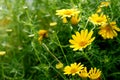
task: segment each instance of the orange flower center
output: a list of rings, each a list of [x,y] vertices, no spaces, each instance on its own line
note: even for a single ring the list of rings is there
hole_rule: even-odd
[[[67,15],[71,15],[73,13],[70,11],[65,11],[66,16]]]
[[[111,31],[111,28],[107,25],[105,28],[106,31]]]
[[[77,69],[76,68],[72,68],[71,71],[71,73],[76,73],[77,71]]]
[[[79,44],[79,46],[84,46],[88,43],[85,41],[81,41]]]

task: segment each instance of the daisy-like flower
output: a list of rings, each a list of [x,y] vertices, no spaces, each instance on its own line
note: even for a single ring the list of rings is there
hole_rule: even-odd
[[[80,22],[80,17],[79,19],[78,14],[74,15],[76,16],[72,16],[71,21],[72,24],[74,25],[78,24],[79,20]]]
[[[63,68],[63,64],[61,62],[57,64],[56,63],[56,68],[59,69]]]
[[[88,77],[92,80],[99,80],[99,79],[101,75],[101,71],[99,69],[95,68],[92,68],[90,69],[88,75],[89,73]]]
[[[110,3],[109,1],[103,1],[105,2],[101,2],[100,7],[108,7]]]
[[[107,16],[102,14],[100,15],[96,14],[92,14],[92,15],[93,16],[89,17],[89,21],[96,25],[100,25],[106,23],[107,21]]]
[[[72,35],[72,38],[74,38],[69,40],[69,42],[73,45],[70,45],[70,47],[75,49],[73,49],[74,51],[79,50],[83,50],[81,49],[85,48],[92,43],[95,38],[96,37],[91,38],[93,33],[92,29],[89,33],[87,29],[85,30],[81,30],[80,34],[79,32],[76,32],[76,35]]]
[[[79,75],[81,78],[86,79],[88,76],[87,67],[84,67],[84,69],[80,71]]]
[[[56,10],[56,15],[60,16],[63,20],[63,23],[67,23],[67,21],[68,23],[67,18],[71,18],[72,16],[76,16],[75,15],[80,13],[81,12],[76,9],[62,9],[60,10]]]
[[[117,36],[117,32],[115,31],[120,31],[120,28],[117,27],[116,22],[110,22],[112,23],[107,23],[100,26],[100,29],[98,33],[99,34],[105,39],[112,39]]]
[[[67,17],[71,18],[70,17],[75,15],[76,14],[80,13],[81,12],[76,9],[62,9],[60,10],[56,10],[56,15],[60,16],[62,18]]]
[[[73,74],[71,75],[79,74],[80,71],[84,68],[82,64],[80,63],[76,64],[78,63],[74,63],[69,66],[66,66],[63,71],[64,71],[64,74],[69,74],[67,75]]]
[[[0,51],[0,56],[2,56],[6,54],[6,52],[4,51]]]
[[[38,40],[41,41],[44,37],[48,37],[48,31],[46,30],[39,30],[38,32],[39,36]]]

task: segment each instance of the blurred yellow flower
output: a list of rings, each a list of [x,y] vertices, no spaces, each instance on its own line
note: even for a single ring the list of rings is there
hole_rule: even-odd
[[[109,1],[103,1],[102,3],[101,1],[100,7],[108,7],[110,3]]]
[[[100,70],[95,68],[92,68],[90,69],[88,75],[89,73],[88,77],[92,80],[98,80],[99,79],[101,75],[101,71]]]
[[[76,9],[62,9],[60,10],[56,10],[56,15],[60,16],[63,20],[63,23],[67,23],[67,21],[68,23],[67,18],[71,18],[71,17],[76,15],[80,13],[81,12]]]
[[[80,13],[81,12],[76,9],[62,9],[60,10],[56,10],[56,15],[57,15],[63,18],[67,17],[71,18],[70,17],[75,15],[76,14]]]
[[[80,17],[79,19],[78,14],[77,14],[73,16],[72,15],[71,22],[73,25],[79,24],[77,23],[80,21]]]
[[[41,41],[44,37],[48,37],[48,31],[46,30],[39,30],[38,32],[39,36],[38,40]]]
[[[80,71],[84,68],[82,64],[80,63],[76,64],[78,63],[74,63],[69,66],[66,66],[63,71],[64,71],[64,74],[69,74],[67,75],[73,74],[71,75],[79,74]]]
[[[57,24],[57,22],[52,22],[51,21],[50,26],[56,26]]]
[[[88,77],[87,67],[84,67],[84,69],[80,71],[79,76],[84,79]]]
[[[103,24],[107,22],[107,16],[102,14],[100,15],[96,14],[92,14],[92,15],[93,16],[89,17],[89,21],[90,21],[94,24],[99,25]]]
[[[7,53],[4,51],[0,51],[0,56],[5,55]]]
[[[56,68],[59,69],[63,68],[63,64],[62,63],[58,63],[57,65],[56,63]]]
[[[116,22],[110,22],[112,23],[107,23],[100,26],[100,29],[98,33],[99,34],[105,39],[114,39],[112,38],[117,36],[117,32],[115,31],[120,31],[120,28],[117,27]]]
[[[73,45],[70,45],[70,47],[75,49],[73,49],[74,51],[79,50],[83,50],[81,49],[85,48],[92,43],[95,38],[96,37],[91,38],[93,33],[92,29],[88,34],[88,30],[86,28],[85,30],[81,30],[80,34],[79,32],[76,32],[76,35],[72,35],[72,38],[74,38],[69,40],[69,42]]]

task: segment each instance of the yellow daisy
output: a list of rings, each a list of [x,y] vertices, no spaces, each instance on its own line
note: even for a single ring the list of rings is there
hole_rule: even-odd
[[[72,16],[71,21],[72,24],[74,25],[78,24],[79,20],[80,22],[80,17],[79,19],[78,14],[74,15],[76,16]]]
[[[63,18],[67,17],[71,18],[70,17],[75,15],[76,14],[80,13],[81,12],[76,9],[62,9],[60,10],[56,10],[56,15],[57,15]]]
[[[99,34],[105,39],[112,39],[117,36],[117,32],[115,31],[120,31],[120,27],[119,29],[116,25],[116,22],[112,22],[108,24],[109,23],[107,23],[100,26],[100,29],[98,33]]]
[[[101,71],[100,70],[95,68],[92,68],[90,69],[88,75],[89,73],[88,77],[92,80],[98,80],[99,79],[101,75]]]
[[[69,74],[67,75],[73,74],[71,75],[79,74],[80,71],[84,68],[82,64],[81,63],[77,64],[78,63],[74,63],[69,66],[66,66],[63,71],[64,71],[64,74]]]
[[[109,1],[103,1],[102,3],[101,1],[100,7],[108,7],[110,3]]]
[[[94,42],[92,41],[96,38],[95,37],[91,38],[93,33],[92,29],[89,33],[87,29],[85,30],[81,30],[80,34],[79,32],[76,32],[76,35],[72,35],[72,38],[74,38],[69,40],[69,42],[73,45],[70,45],[71,48],[75,48],[73,49],[74,51],[78,50],[82,50],[82,49],[87,47],[87,46],[91,44],[91,42]]]
[[[43,38],[48,36],[48,31],[46,30],[40,30],[38,31],[39,37],[38,39],[40,42]]]
[[[81,72],[79,74],[80,77],[84,79],[86,79],[88,76],[87,67],[84,67],[83,71],[82,69]]]
[[[106,23],[107,21],[107,16],[102,14],[101,15],[95,14],[93,14],[90,18],[89,16],[89,21],[96,25],[100,25]]]

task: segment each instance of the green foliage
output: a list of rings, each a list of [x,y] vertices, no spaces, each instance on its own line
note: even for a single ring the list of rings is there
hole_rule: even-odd
[[[119,80],[120,78],[120,68],[119,70],[120,62],[120,54],[119,56],[120,50],[120,34],[118,31],[118,36],[112,39],[108,39],[104,40],[99,34],[98,36],[98,30],[97,26],[94,30],[94,34],[92,35],[96,37],[96,38],[91,45],[84,49],[84,54],[80,51],[73,51],[70,47],[69,38],[70,40],[73,33],[74,35],[76,31],[79,31],[85,28],[91,29],[95,27],[94,26],[93,24],[87,21],[89,16],[90,16],[95,13],[99,5],[103,0],[0,0],[0,47],[0,51],[4,51],[7,53],[4,55],[0,56],[0,80],[82,80],[79,76],[75,76],[74,79],[73,78],[73,76],[68,76],[63,74],[63,70],[61,69],[56,69],[56,65],[59,61],[63,63],[64,65],[65,66],[75,62],[79,63],[80,62],[86,66],[89,70],[92,67],[96,67],[100,69],[102,71],[101,80]],[[71,25],[70,22],[69,22],[65,24],[63,23],[61,18],[55,15],[56,14],[56,10],[63,9],[67,9],[73,8],[77,7],[80,12],[81,21],[76,25]],[[108,8],[103,9],[104,13],[110,17],[110,21],[116,21],[118,27],[120,28],[120,12],[119,14],[120,8],[120,4],[119,0],[110,0],[110,6],[108,6]],[[48,31],[48,37],[44,38],[43,38],[42,42],[38,41],[39,34],[38,36],[38,31],[42,29],[44,29]],[[50,26],[51,21],[52,22],[57,22],[57,26]]]

